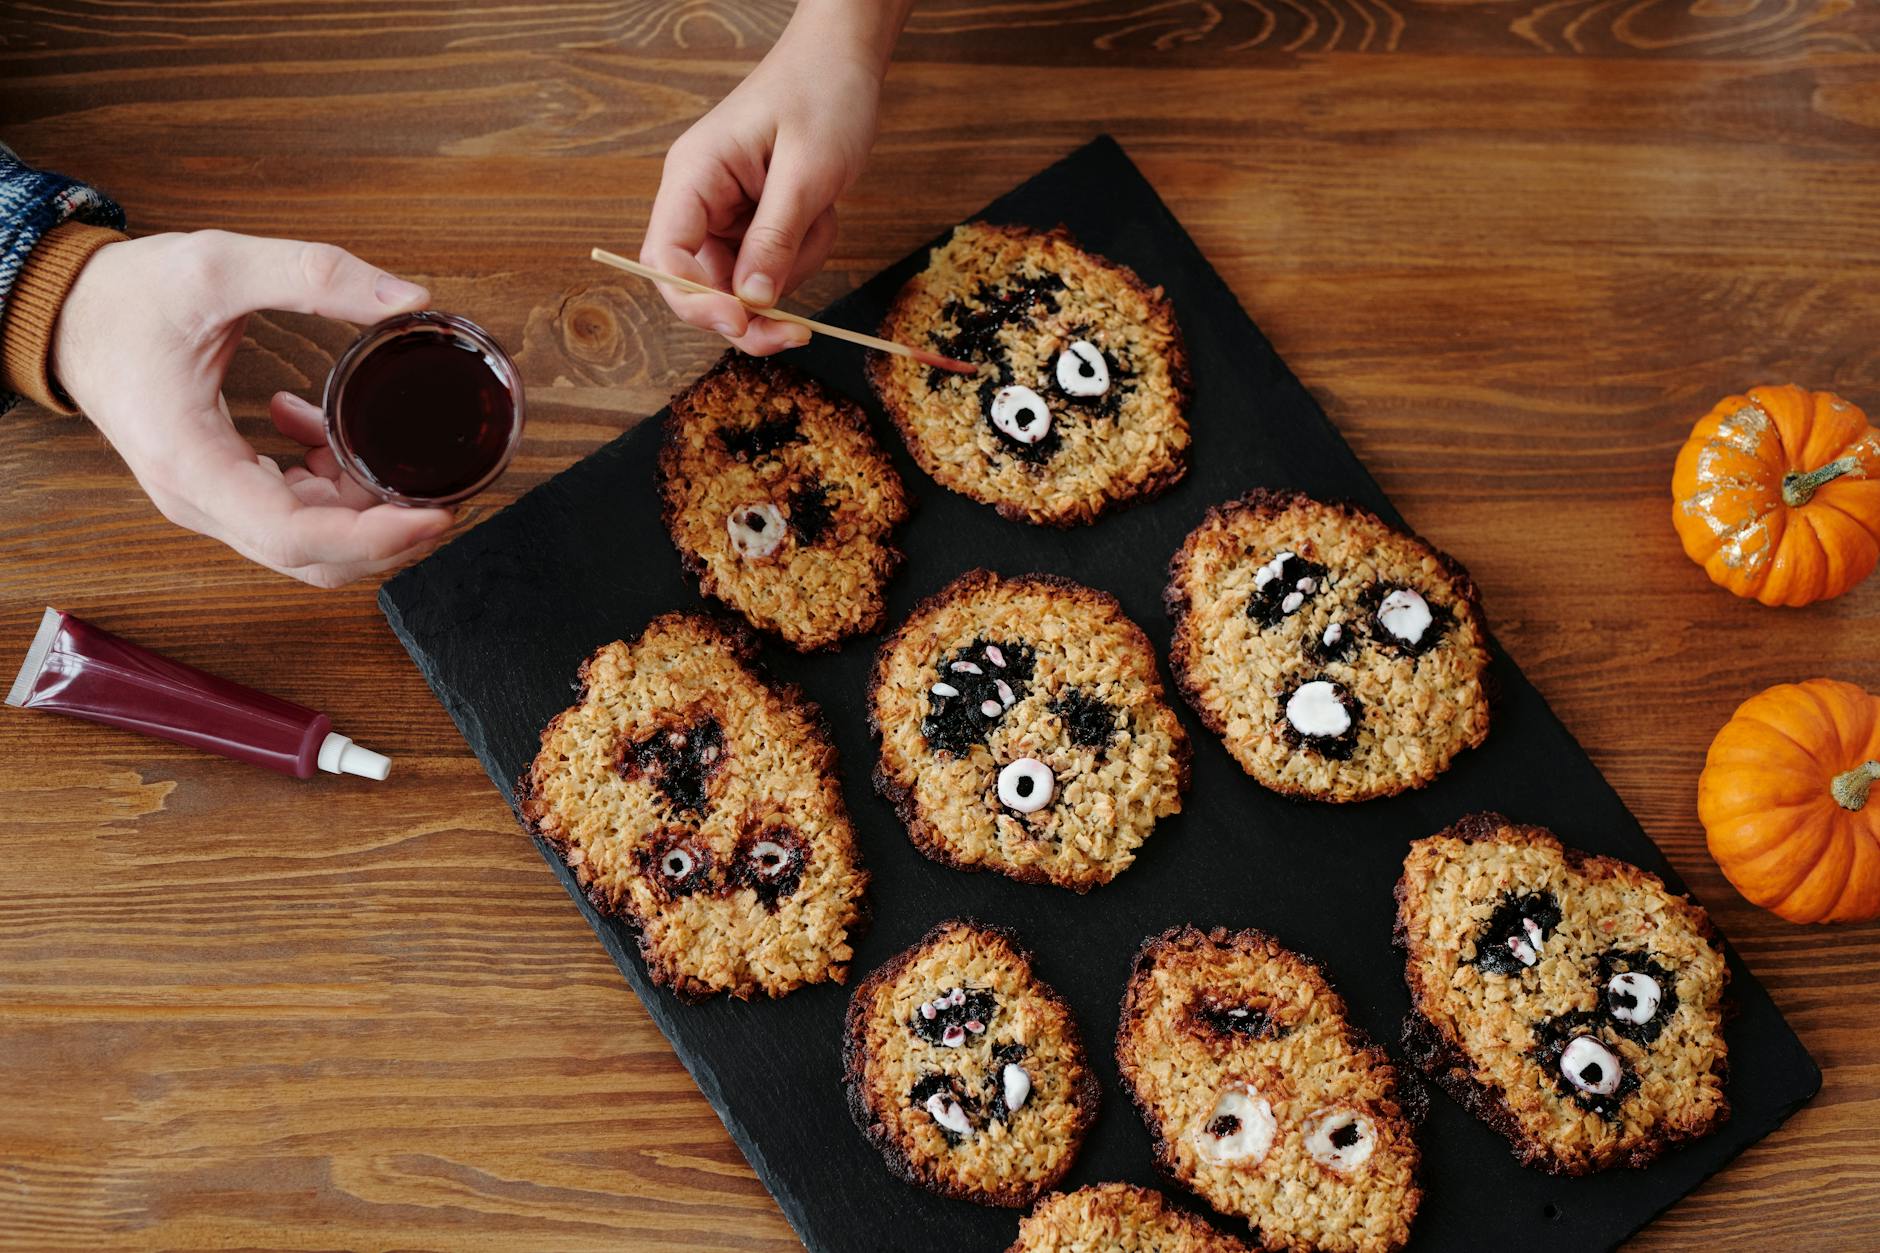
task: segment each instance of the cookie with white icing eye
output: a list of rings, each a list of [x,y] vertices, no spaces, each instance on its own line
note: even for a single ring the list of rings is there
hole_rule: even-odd
[[[1020,1225],[1018,1238],[1006,1253],[1247,1253],[1251,1246],[1214,1228],[1201,1217],[1170,1205],[1160,1192],[1126,1183],[1104,1183],[1043,1197]]]
[[[1201,718],[1248,773],[1265,786],[1288,795],[1331,801],[1359,801],[1425,785],[1448,767],[1459,752],[1482,743],[1489,726],[1487,634],[1474,586],[1462,566],[1417,538],[1352,505],[1323,503],[1296,492],[1258,490],[1211,510],[1173,559],[1165,599],[1176,624],[1169,658],[1179,687]]]
[[[748,632],[703,615],[674,613],[655,618],[633,641],[607,644],[580,668],[581,696],[543,730],[540,751],[518,785],[520,808],[531,831],[556,847],[596,909],[636,927],[650,978],[691,1001],[717,993],[780,996],[804,984],[843,980],[865,909],[866,880],[837,778],[835,753],[816,707],[794,689],[770,682],[754,667],[755,644]]]
[[[956,919],[941,924],[857,985],[847,1012],[843,1054],[848,1105],[857,1124],[899,1178],[943,1195],[993,1206],[1024,1207],[1056,1184],[1069,1169],[1095,1115],[1100,1095],[1075,1022],[1062,997],[1035,976],[1031,958],[1009,930]]]
[[[1009,577],[974,570],[920,604],[877,654],[870,691],[870,721],[881,742],[876,785],[894,802],[916,846],[927,856],[964,870],[991,869],[1026,882],[1049,882],[1083,892],[1125,870],[1160,819],[1179,811],[1188,776],[1189,742],[1163,691],[1151,645],[1111,596],[1050,575]]]
[[[1703,909],[1636,866],[1563,846],[1550,832],[1480,813],[1411,846],[1399,885],[1396,942],[1406,952],[1406,976],[1414,1008],[1403,1030],[1409,1056],[1470,1111],[1508,1138],[1522,1162],[1553,1173],[1582,1174],[1615,1166],[1645,1166],[1673,1144],[1709,1133],[1728,1118],[1722,1000],[1729,978],[1720,943]]]
[[[880,334],[979,366],[976,376],[936,371],[909,358],[883,355],[870,362],[871,380],[920,467],[949,489],[995,507],[1007,518],[1058,527],[1087,523],[1111,508],[1155,496],[1185,474],[1190,437],[1185,412],[1190,388],[1186,354],[1172,308],[1160,289],[1147,286],[1131,269],[1079,248],[1065,232],[971,223],[960,226],[898,295]]]
[[[903,559],[892,534],[909,514],[908,498],[892,465],[872,437],[866,416],[855,403],[793,367],[732,352],[671,402],[656,474],[664,522],[688,572],[699,581],[700,590],[800,651],[834,647],[845,638],[878,630],[884,621],[884,587]]]
[[[1126,991],[1116,1046],[1121,1077],[1154,1140],[1160,1170],[1222,1212],[1248,1220],[1266,1249],[1384,1253],[1405,1244],[1421,1200],[1414,1122],[1421,1113],[1418,1089],[1402,1090],[1388,1056],[1348,1022],[1345,1006],[1317,964],[1258,931],[1178,927],[1144,941]]]

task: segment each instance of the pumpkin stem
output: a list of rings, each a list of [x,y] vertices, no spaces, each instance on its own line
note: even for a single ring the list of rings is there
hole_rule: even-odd
[[[1868,801],[1870,789],[1875,782],[1880,780],[1880,760],[1875,760],[1855,767],[1835,777],[1830,784],[1831,794],[1836,802],[1846,810],[1859,812]]]
[[[1798,508],[1808,503],[1815,491],[1820,487],[1836,478],[1854,471],[1859,467],[1857,457],[1845,456],[1811,471],[1792,471],[1784,475],[1782,483],[1782,497],[1785,504],[1792,508]]]

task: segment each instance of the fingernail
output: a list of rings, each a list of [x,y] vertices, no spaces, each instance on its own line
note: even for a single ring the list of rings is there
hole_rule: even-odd
[[[425,288],[387,273],[380,273],[375,284],[375,296],[379,302],[390,307],[400,307],[414,305],[424,301],[428,294]]]
[[[740,284],[736,291],[740,298],[750,303],[765,307],[771,306],[776,298],[776,285],[768,276],[761,274],[748,275]]]
[[[790,329],[784,333],[788,346],[794,348],[804,347],[810,342],[811,332],[806,328],[791,324]]]

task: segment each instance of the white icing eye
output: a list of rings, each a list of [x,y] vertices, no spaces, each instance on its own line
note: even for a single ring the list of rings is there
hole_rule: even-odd
[[[1433,619],[1428,605],[1422,595],[1413,589],[1400,588],[1390,592],[1383,600],[1377,612],[1377,620],[1393,637],[1410,644],[1419,643]]]
[[[1042,762],[1034,758],[1020,758],[1005,766],[997,778],[997,793],[1001,804],[1020,813],[1028,814],[1037,811],[1050,803],[1054,795],[1055,781],[1051,770]]]
[[[1055,371],[1058,387],[1067,394],[1080,397],[1092,397],[1104,394],[1110,385],[1108,365],[1101,351],[1088,341],[1078,340],[1068,345],[1057,357]]]
[[[958,1048],[965,1042],[966,1032],[963,1026],[957,1025],[951,1025],[944,1028],[941,1043],[947,1048]]]
[[[757,873],[764,878],[775,878],[788,869],[793,859],[789,850],[774,841],[765,840],[756,842],[751,848],[750,856]]]
[[[995,427],[1010,438],[1027,445],[1036,444],[1049,433],[1052,423],[1050,412],[1044,400],[1032,389],[1019,385],[1011,385],[999,389],[994,395],[991,407],[991,416]]]
[[[926,1099],[925,1107],[937,1125],[961,1137],[969,1137],[972,1133],[972,1127],[958,1101],[947,1092],[935,1092]]]
[[[949,992],[946,999],[947,1004],[955,1007],[963,1005],[965,1000],[965,993],[963,988],[956,987]]]
[[[1295,555],[1286,551],[1277,554],[1254,573],[1256,590],[1263,590],[1273,579],[1281,577],[1286,562]]]
[[[996,667],[1003,668],[1007,665],[1002,651],[997,645],[989,645],[984,649],[986,658]]]
[[[932,685],[930,690],[933,695],[944,697],[955,697],[960,694],[959,690],[952,685],[943,682],[939,682]]]
[[[1376,1144],[1375,1128],[1368,1118],[1349,1108],[1332,1108],[1316,1112],[1308,1119],[1305,1130],[1305,1143],[1312,1160],[1337,1173],[1344,1174],[1357,1169],[1371,1156]]]
[[[1651,1021],[1656,1014],[1662,999],[1662,990],[1658,982],[1651,976],[1642,972],[1625,972],[1614,975],[1607,985],[1607,1002],[1612,1016],[1620,1021],[1636,1025]]]
[[[778,509],[768,501],[738,506],[727,518],[727,529],[734,552],[744,559],[757,559],[769,556],[781,545],[784,536],[785,523]]]
[[[1580,1035],[1570,1040],[1561,1054],[1560,1065],[1561,1072],[1575,1088],[1592,1095],[1609,1096],[1617,1091],[1622,1077],[1622,1063],[1616,1054],[1604,1044],[1590,1036]]]
[[[1004,1102],[1008,1110],[1015,1111],[1024,1105],[1029,1096],[1032,1086],[1029,1074],[1020,1066],[1014,1063],[1007,1063],[1002,1070],[1001,1077]]]
[[[661,859],[660,866],[662,873],[673,880],[682,879],[691,873],[696,863],[694,857],[688,850],[681,848],[674,848],[667,851]]]
[[[996,700],[988,699],[981,704],[981,713],[988,718],[997,717],[1002,711],[1003,706]]]
[[[1315,680],[1302,685],[1288,698],[1285,711],[1288,721],[1301,735],[1334,738],[1345,734],[1351,726],[1351,716],[1338,697],[1335,685],[1328,680]]]
[[[1190,1135],[1204,1160],[1216,1163],[1245,1162],[1257,1165],[1270,1149],[1278,1126],[1269,1102],[1245,1084],[1225,1089],[1205,1119]]]

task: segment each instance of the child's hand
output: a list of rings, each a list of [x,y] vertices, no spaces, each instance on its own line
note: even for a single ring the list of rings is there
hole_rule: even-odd
[[[327,447],[321,410],[285,392],[270,405],[276,428],[306,447],[306,465],[283,470],[240,437],[230,420],[220,389],[249,313],[269,309],[318,314],[364,324],[425,306],[429,294],[332,246],[205,231],[153,236],[105,245],[85,264],[59,313],[53,343],[52,370],[67,394],[109,439],[162,513],[176,524],[218,539],[252,560],[314,585],[330,587],[398,565],[439,538],[452,521],[449,511],[384,505],[343,474]]]
[[[667,156],[639,258],[643,263],[729,291],[756,305],[770,306],[816,271],[829,251],[836,231],[835,200],[858,176],[874,136],[879,89],[892,45],[911,0],[803,0],[777,44],[746,79],[674,144]],[[687,323],[720,333],[745,352],[762,355],[805,344],[809,332],[792,324],[753,316],[736,300],[660,288],[667,302]]]

